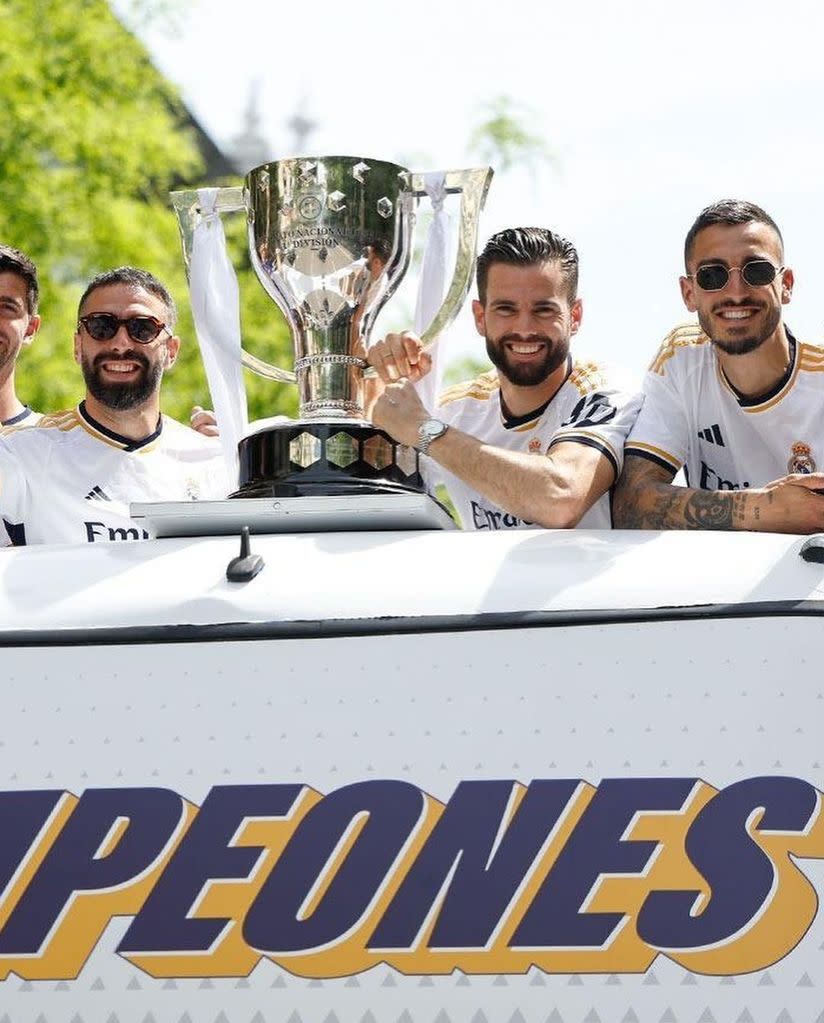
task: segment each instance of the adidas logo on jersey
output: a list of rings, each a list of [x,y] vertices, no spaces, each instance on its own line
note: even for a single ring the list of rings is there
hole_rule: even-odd
[[[698,431],[698,437],[712,444],[715,444],[722,447],[725,446],[723,438],[718,424],[712,424],[714,425]]]
[[[98,500],[110,502],[111,499],[99,486],[95,485],[85,498],[87,500]]]

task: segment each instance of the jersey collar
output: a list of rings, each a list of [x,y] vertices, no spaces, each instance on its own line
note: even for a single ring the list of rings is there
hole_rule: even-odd
[[[17,425],[29,417],[32,413],[32,409],[26,405],[22,411],[7,420],[0,422],[0,426],[5,427]]]
[[[100,435],[108,442],[120,447],[125,451],[133,452],[142,449],[155,441],[160,437],[162,430],[162,415],[159,416],[155,431],[143,439],[137,440],[120,435],[96,421],[88,412],[85,405],[85,401],[81,401],[77,410],[81,422],[94,433]]]
[[[520,428],[539,419],[549,406],[563,385],[568,379],[572,371],[572,355],[567,355],[567,371],[563,381],[547,401],[537,408],[519,416],[514,416],[509,413],[503,398],[502,391],[499,390],[500,411],[504,428],[508,430]]]
[[[724,372],[719,360],[718,368],[722,381],[731,392],[742,409],[755,409],[767,403],[773,402],[789,384],[797,371],[799,355],[796,339],[785,325],[785,331],[787,336],[790,355],[789,363],[784,374],[768,392],[754,397],[741,394],[731,383]]]

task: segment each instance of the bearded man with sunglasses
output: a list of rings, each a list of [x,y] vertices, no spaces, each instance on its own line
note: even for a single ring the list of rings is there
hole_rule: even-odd
[[[80,301],[73,352],[86,382],[86,395],[77,408],[44,416],[37,425],[0,435],[0,513],[14,544],[92,542],[146,539],[149,535],[129,518],[130,502],[224,497],[228,489],[223,460],[217,442],[160,414],[160,387],[164,371],[175,363],[181,342],[173,331],[177,311],[167,290],[150,272],[123,266],[99,275],[90,282]]]
[[[665,340],[646,374],[644,406],[626,444],[624,468],[613,502],[615,525],[622,528],[743,530],[807,533],[824,529],[824,462],[824,349],[797,341],[783,321],[782,309],[791,299],[794,273],[784,265],[783,238],[773,219],[755,204],[726,199],[704,209],[686,235],[685,252],[686,273],[679,280],[686,309],[697,314],[698,324],[676,328]],[[683,466],[687,487],[674,486],[671,481]]]

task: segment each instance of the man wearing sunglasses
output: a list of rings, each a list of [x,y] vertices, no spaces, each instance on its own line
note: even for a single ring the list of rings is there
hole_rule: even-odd
[[[667,337],[651,365],[645,381],[645,403],[626,445],[624,470],[614,500],[615,525],[624,528],[729,529],[803,533],[824,529],[824,463],[824,349],[797,341],[783,322],[782,309],[791,299],[794,273],[784,265],[783,240],[774,219],[754,204],[726,199],[703,210],[687,234],[685,245],[686,274],[679,279],[686,309],[697,314],[698,324],[677,328]],[[683,466],[687,487],[672,486],[672,479]]]
[[[181,340],[174,334],[175,306],[167,290],[151,273],[125,266],[97,275],[89,284],[80,301],[73,351],[85,379],[86,395],[77,408],[44,416],[36,426],[0,435],[0,513],[15,544],[91,542],[145,539],[149,535],[129,518],[129,503],[139,501],[179,500],[223,497],[228,488],[218,443],[160,414],[160,389],[163,373],[175,363]]]

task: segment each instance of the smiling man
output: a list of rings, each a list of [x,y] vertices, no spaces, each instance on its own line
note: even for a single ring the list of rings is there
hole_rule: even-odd
[[[703,210],[687,234],[684,253],[686,274],[679,279],[686,308],[697,315],[698,324],[677,328],[665,340],[645,377],[645,404],[626,446],[624,470],[614,500],[615,525],[628,528],[734,529],[802,533],[824,529],[824,474],[816,470],[824,467],[824,349],[797,341],[782,320],[782,307],[791,301],[794,273],[784,265],[783,237],[773,219],[759,207],[747,202],[724,200]],[[672,480],[682,466],[688,487],[672,486]]]
[[[599,365],[572,360],[569,343],[580,327],[584,306],[577,295],[578,255],[572,243],[546,229],[519,228],[501,231],[489,241],[477,261],[478,299],[472,303],[475,324],[495,369],[474,380],[449,389],[441,396],[435,417],[423,406],[412,383],[427,374],[432,364],[419,339],[410,334],[390,335],[370,349],[369,360],[387,386],[372,410],[373,421],[400,442],[415,447],[431,458],[427,473],[429,485],[443,481],[465,529],[525,528],[530,526],[610,528],[609,490],[621,469],[623,443],[637,413],[641,397],[622,394]]]
[[[148,534],[129,518],[130,502],[223,497],[228,489],[219,444],[160,413],[160,388],[163,374],[176,360],[181,340],[174,334],[175,306],[166,288],[148,272],[126,266],[100,274],[90,282],[80,302],[73,352],[86,382],[86,398],[74,409],[44,416],[36,426],[5,430],[0,437],[0,512],[14,544],[115,541],[147,538]]]

